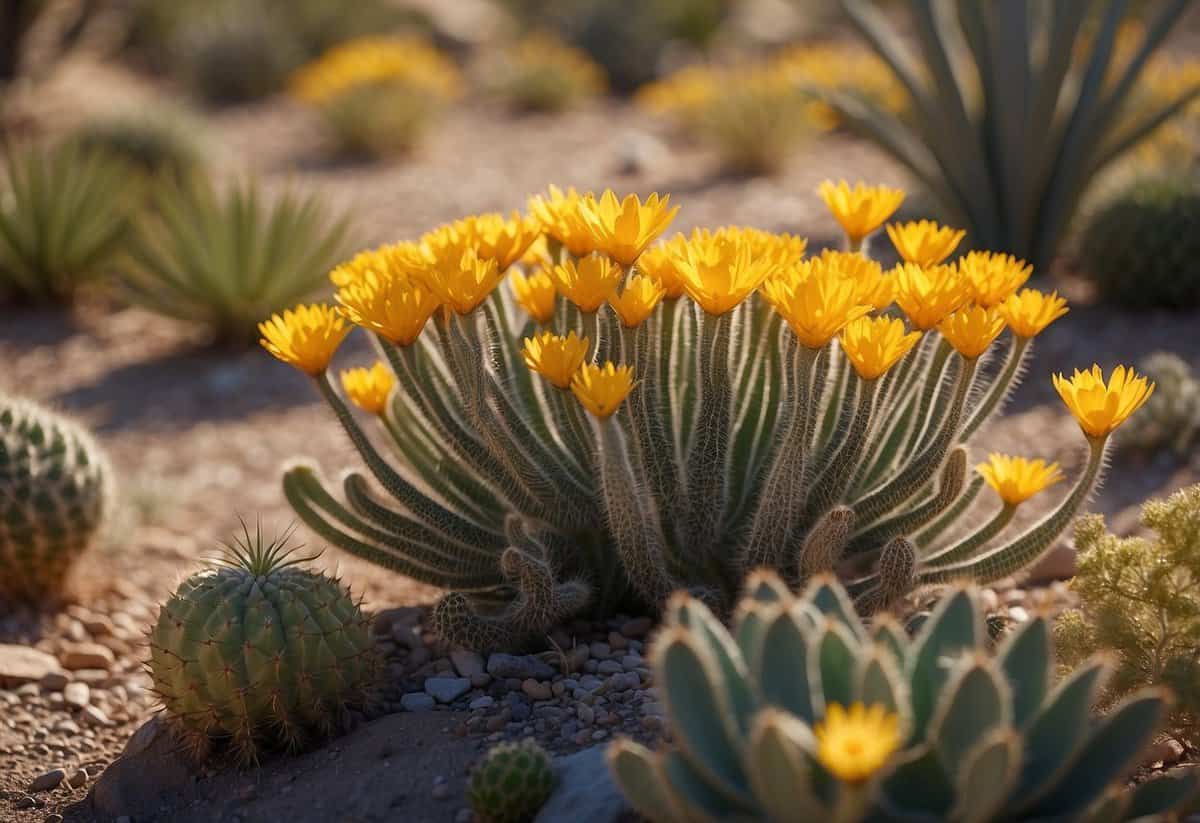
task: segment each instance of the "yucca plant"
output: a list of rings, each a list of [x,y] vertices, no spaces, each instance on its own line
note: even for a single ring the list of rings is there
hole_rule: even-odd
[[[701,603],[684,595],[672,598],[651,658],[657,684],[669,713],[674,743],[655,754],[629,740],[617,741],[608,754],[617,783],[636,810],[652,821],[878,821],[1115,821],[1145,819],[1179,809],[1200,786],[1196,771],[1180,770],[1128,790],[1121,783],[1155,733],[1171,701],[1162,690],[1139,691],[1103,716],[1091,708],[1110,667],[1104,659],[1091,659],[1056,683],[1049,618],[1038,615],[1019,626],[993,650],[977,595],[970,587],[951,590],[914,639],[891,619],[863,625],[842,587],[829,576],[815,579],[801,598],[794,598],[780,579],[766,573],[752,578],[731,632]]]
[[[128,233],[130,206],[136,196],[136,181],[131,181],[129,167],[113,158],[84,150],[69,142],[53,147],[31,145],[6,151],[6,180],[0,183],[0,295],[33,301],[69,300],[82,284],[101,275],[121,247]]]
[[[278,197],[266,197],[257,181],[248,180],[219,193],[207,179],[197,178],[181,181],[165,180],[154,190],[153,205],[140,220],[122,281],[124,292],[134,301],[154,311],[183,320],[207,324],[220,342],[247,344],[253,341],[258,319],[321,290],[327,272],[346,250],[347,226],[345,219],[334,220],[317,196],[286,192]]]
[[[1050,264],[1086,190],[1097,174],[1199,96],[1200,84],[1194,84],[1171,99],[1127,117],[1124,109],[1147,63],[1188,7],[1188,0],[1166,0],[1159,7],[1127,65],[1114,62],[1114,42],[1122,22],[1130,16],[1128,0],[1100,3],[1089,0],[960,0],[952,5],[934,0],[907,0],[917,49],[905,48],[884,15],[867,0],[839,0],[850,21],[906,88],[911,99],[910,116],[903,119],[849,92],[827,95],[847,125],[858,130],[907,167],[942,204],[953,221],[968,229],[977,247],[1001,250],[1026,259],[1039,269]]]
[[[327,541],[414,578],[452,590],[433,612],[439,632],[454,642],[485,648],[540,638],[557,621],[577,613],[659,609],[673,590],[685,588],[719,607],[730,607],[745,574],[762,565],[779,570],[793,584],[830,569],[847,579],[858,608],[867,613],[893,608],[912,588],[961,578],[992,582],[1031,563],[1050,548],[1095,487],[1110,433],[1143,402],[1153,387],[1121,366],[1107,382],[1098,367],[1054,381],[1087,436],[1089,456],[1080,477],[1043,519],[1020,531],[1006,529],[1019,505],[1063,477],[1056,465],[996,454],[969,478],[966,445],[1008,394],[1034,336],[1066,311],[1063,299],[1020,287],[1030,268],[1012,257],[977,253],[943,266],[963,233],[923,223],[888,227],[907,261],[891,275],[859,252],[828,252],[806,260],[804,239],[741,228],[694,232],[648,249],[675,216],[668,198],[561,193],[531,200],[536,219],[485,214],[440,227],[416,241],[364,252],[332,273],[341,307],[303,306],[262,324],[264,345],[277,357],[312,376],[387,498],[354,471],[343,479],[348,506],[333,498],[312,466],[299,464],[286,473],[284,491],[301,518]],[[333,353],[350,329],[346,319],[373,332],[382,363],[342,375],[345,394],[371,414],[398,455],[399,470],[381,453],[326,371]],[[903,192],[828,184],[823,192],[857,248],[896,210]],[[987,521],[968,528],[964,516],[987,482],[1001,498]],[[524,256],[523,270],[500,288],[505,272]],[[545,231],[546,250],[526,250]],[[909,322],[892,314],[893,298]]]

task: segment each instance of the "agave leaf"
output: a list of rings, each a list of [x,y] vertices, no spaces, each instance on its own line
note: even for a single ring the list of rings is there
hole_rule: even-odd
[[[676,751],[668,751],[661,755],[661,773],[673,796],[674,804],[683,811],[681,819],[698,822],[709,821],[715,823],[735,819],[738,814],[753,812],[753,808],[747,803],[739,803],[715,786],[693,760]]]
[[[1195,796],[1200,789],[1200,775],[1194,767],[1176,769],[1160,776],[1142,782],[1130,792],[1131,798],[1127,818],[1132,819],[1165,814],[1182,807],[1184,803]]]
[[[756,798],[763,803],[767,818],[774,823],[801,823],[828,818],[829,811],[814,792],[812,785],[811,751],[815,748],[815,741],[809,728],[795,718],[782,712],[767,710],[758,719],[751,737],[748,755],[749,772]]]
[[[680,818],[680,812],[673,802],[658,759],[647,749],[634,741],[619,738],[607,752],[608,764],[618,788],[638,813],[655,823],[672,823]]]
[[[1023,729],[1041,707],[1050,686],[1052,656],[1049,624],[1046,618],[1040,615],[1023,623],[1007,637],[997,652],[997,658],[1012,689],[1012,724],[1019,729]]]
[[[758,672],[761,666],[761,656],[767,628],[777,615],[779,610],[757,604],[750,606],[743,604],[737,612],[734,636],[736,643],[749,671]]]
[[[880,786],[880,805],[894,815],[893,819],[927,821],[947,820],[955,800],[955,787],[946,773],[937,754],[927,743],[911,749],[898,757],[891,771],[883,777]]]
[[[1148,114],[1116,136],[1103,147],[1091,167],[1091,174],[1097,174],[1149,136],[1161,126],[1194,103],[1200,96],[1200,84],[1181,95],[1171,102],[1159,108],[1153,114]]]
[[[886,613],[874,619],[871,628],[871,636],[877,645],[887,650],[892,654],[894,661],[902,670],[905,666],[909,648],[910,639],[902,626],[890,614]]]
[[[934,715],[942,691],[950,676],[950,670],[956,658],[979,647],[986,636],[981,614],[970,589],[961,588],[948,592],[921,630],[908,661],[907,671],[912,702],[914,743],[926,740],[926,729]]]
[[[900,672],[900,668],[893,655],[881,645],[877,644],[858,660],[856,683],[856,698],[866,705],[881,705],[887,708],[889,712],[900,714],[905,725],[909,722],[906,684]]]
[[[994,730],[966,752],[956,776],[958,803],[952,818],[967,823],[984,823],[995,818],[1011,800],[1010,793],[1019,776],[1022,753],[1021,737],[1008,727]]]
[[[763,700],[795,715],[810,725],[815,721],[816,714],[810,680],[809,654],[811,622],[801,609],[796,608],[780,613],[767,627],[756,673]]]
[[[810,605],[824,618],[832,618],[851,633],[855,640],[860,642],[866,638],[866,632],[845,590],[832,576],[822,575],[811,581],[801,600]]]
[[[854,640],[850,633],[840,624],[827,619],[825,625],[818,629],[813,641],[808,650],[808,670],[814,711],[823,716],[831,704],[851,705],[856,697],[855,669],[856,665]]]
[[[994,731],[1007,729],[1011,727],[1010,693],[1000,670],[985,658],[964,659],[956,668],[938,701],[938,705],[930,724],[929,737],[947,769],[952,770],[965,760],[973,747]]]

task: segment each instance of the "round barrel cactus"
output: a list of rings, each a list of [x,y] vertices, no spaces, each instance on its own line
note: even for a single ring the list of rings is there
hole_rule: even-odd
[[[202,755],[222,748],[244,761],[253,759],[263,750],[296,750],[339,729],[348,710],[365,707],[377,682],[378,662],[369,632],[369,620],[349,592],[337,579],[297,567],[309,558],[297,558],[287,546],[287,536],[270,541],[247,531],[213,567],[186,579],[162,607],[150,634],[150,672],[166,712],[181,733]]]
[[[72,566],[92,543],[111,506],[111,471],[108,461],[89,433],[78,424],[29,402],[0,396],[0,602],[43,603],[61,594]]]
[[[483,823],[523,823],[534,818],[554,789],[556,779],[549,756],[543,748],[530,738],[516,743],[501,743],[491,749],[472,773],[468,790],[468,797],[473,811]]]

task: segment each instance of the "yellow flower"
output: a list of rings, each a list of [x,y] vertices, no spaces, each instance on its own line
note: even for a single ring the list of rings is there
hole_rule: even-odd
[[[569,260],[547,271],[562,294],[586,313],[595,312],[615,292],[621,281],[623,274],[622,268],[607,257],[594,253],[577,261]]]
[[[1058,464],[1054,463],[1047,464],[1045,460],[1040,459],[1032,461],[1026,458],[1009,456],[997,453],[990,453],[987,462],[976,465],[976,470],[1008,506],[1016,506],[1048,487],[1063,480],[1064,476]]]
[[[753,228],[743,228],[737,230],[748,244],[754,257],[768,257],[777,267],[789,267],[802,261],[807,249],[807,239],[785,233],[773,233]]]
[[[970,286],[961,277],[954,266],[935,266],[926,268],[911,262],[897,267],[893,274],[895,289],[895,300],[916,328],[926,331],[938,325],[945,317],[958,308],[970,297]]]
[[[852,190],[844,179],[837,184],[826,179],[817,189],[829,210],[840,225],[853,245],[858,245],[864,239],[879,229],[892,215],[905,199],[905,192],[884,186],[867,187],[861,182],[857,183]]]
[[[468,249],[456,257],[453,248],[447,247],[446,256],[430,261],[429,265],[413,274],[438,296],[440,301],[461,315],[469,314],[483,302],[498,285],[503,276],[496,259],[481,259],[473,249]]]
[[[651,313],[665,294],[664,288],[656,281],[646,275],[634,274],[627,282],[623,291],[618,295],[615,291],[609,298],[609,303],[620,317],[624,326],[634,328],[641,324]]]
[[[898,252],[905,261],[923,266],[931,266],[941,263],[954,251],[965,235],[965,231],[939,226],[936,222],[924,220],[900,224],[887,224],[887,232]]]
[[[332,49],[296,72],[291,80],[291,93],[301,101],[322,106],[349,91],[369,85],[401,84],[430,95],[436,99],[450,100],[461,94],[462,82],[455,64],[437,49],[415,38],[407,37],[365,37],[346,42]]]
[[[974,360],[983,354],[1005,328],[1005,322],[995,309],[988,309],[981,306],[971,305],[962,308],[949,315],[938,326],[939,331],[964,358]]]
[[[894,278],[884,274],[879,263],[858,252],[847,252],[829,249],[823,249],[820,257],[837,270],[841,275],[854,283],[856,295],[860,303],[868,304],[878,310],[884,309],[894,301],[895,289]]]
[[[912,349],[923,335],[920,331],[908,332],[902,319],[887,317],[859,317],[848,323],[841,333],[841,347],[862,380],[873,380],[883,375]]]
[[[391,390],[395,383],[394,375],[384,363],[378,361],[369,369],[360,367],[342,371],[341,378],[343,387],[350,400],[364,410],[374,414],[382,414]]]
[[[861,783],[880,770],[899,747],[901,742],[898,716],[879,704],[868,707],[857,701],[847,710],[840,704],[832,703],[827,707],[824,720],[813,729],[817,744],[816,759],[835,777],[849,783]]]
[[[507,218],[497,213],[474,215],[436,227],[422,236],[421,246],[427,261],[459,258],[468,251],[474,251],[479,259],[494,260],[502,272],[522,257],[540,233],[540,227],[536,221],[514,212]]]
[[[381,335],[392,343],[403,346],[411,345],[419,336],[429,318],[441,303],[439,297],[425,284],[395,270],[367,271],[361,278],[348,283],[337,291],[336,297],[342,308],[342,314],[353,323]]]
[[[637,269],[654,280],[664,288],[666,298],[673,299],[681,297],[685,291],[685,282],[679,268],[681,260],[687,256],[687,239],[682,234],[678,234],[662,244],[648,249],[637,260]]]
[[[651,194],[643,204],[636,195],[631,194],[619,201],[610,188],[598,199],[590,194],[583,197],[580,206],[580,213],[592,233],[596,248],[623,265],[632,265],[646,248],[668,227],[678,211],[678,207],[669,208],[670,195],[659,198],[657,193]]]
[[[1048,295],[1034,289],[1024,289],[1020,293],[1009,296],[997,309],[1013,331],[1016,336],[1027,339],[1035,337],[1053,322],[1068,312],[1066,300],[1060,297],[1056,291]]]
[[[545,377],[555,386],[565,389],[571,385],[571,380],[580,368],[586,356],[590,340],[585,337],[580,339],[573,330],[565,337],[546,332],[524,339],[523,358],[529,368]]]
[[[512,288],[516,301],[540,324],[548,323],[554,316],[557,292],[554,280],[543,269],[526,276],[519,272],[514,271],[510,278]]]
[[[615,412],[633,388],[633,368],[627,365],[617,366],[609,360],[603,367],[592,364],[585,364],[575,375],[570,384],[571,391],[585,408],[599,419],[608,418]]]
[[[774,263],[767,257],[754,257],[750,244],[743,238],[738,230],[722,229],[714,232],[695,230],[687,242],[685,256],[678,260],[680,274],[683,278],[687,294],[710,315],[721,315],[731,310],[762,284],[775,268]]]
[[[582,213],[582,197],[573,187],[564,192],[554,185],[549,185],[547,195],[537,195],[529,198],[528,205],[531,213],[540,224],[542,231],[559,242],[575,257],[584,257],[597,249],[596,242],[592,232]]]
[[[822,349],[848,322],[867,313],[871,306],[859,303],[854,283],[820,257],[803,261],[793,269],[794,275],[770,278],[763,286],[763,295],[786,320],[802,345],[811,349]]]
[[[1096,439],[1106,437],[1139,408],[1153,393],[1155,384],[1140,376],[1131,368],[1117,365],[1106,385],[1102,371],[1097,364],[1088,371],[1076,370],[1069,380],[1059,373],[1053,376],[1054,386],[1086,435]]]
[[[350,260],[339,265],[332,270],[329,276],[334,286],[339,288],[364,279],[371,273],[380,274],[392,271],[410,271],[421,266],[423,258],[418,244],[406,242],[381,246],[375,249],[360,252]]]
[[[258,325],[263,337],[260,342],[267,351],[280,360],[312,376],[317,376],[325,371],[333,355],[351,329],[335,307],[322,304],[300,305],[275,315]]]
[[[983,251],[973,251],[958,260],[960,272],[971,285],[975,302],[986,308],[992,308],[1003,302],[1027,281],[1032,273],[1032,266],[1014,256]]]

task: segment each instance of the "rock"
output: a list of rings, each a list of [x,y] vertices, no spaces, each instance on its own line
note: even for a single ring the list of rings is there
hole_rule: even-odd
[[[553,697],[551,688],[548,683],[538,681],[531,678],[522,682],[522,691],[533,700],[549,700]]]
[[[105,646],[97,643],[78,643],[66,646],[60,654],[59,659],[63,667],[72,671],[86,669],[109,671],[116,660],[112,650]]]
[[[90,776],[86,770],[82,769],[76,769],[67,779],[68,785],[73,788],[78,788],[87,783],[90,778]]]
[[[484,695],[471,701],[468,708],[472,710],[477,710],[489,708],[494,705],[495,701],[494,698],[488,695]]]
[[[461,677],[472,678],[478,675],[485,674],[485,666],[483,658],[477,653],[466,650],[457,649],[450,652],[450,659],[456,671]]]
[[[471,689],[470,679],[464,678],[434,677],[426,680],[424,686],[426,693],[434,697],[438,702],[446,704],[450,703]]]
[[[71,680],[66,673],[59,671],[52,671],[45,676],[38,682],[42,689],[53,692],[59,692],[63,690]]]
[[[0,644],[0,688],[12,688],[31,683],[36,684],[49,675],[62,671],[59,663],[53,656],[39,650],[20,645]]]
[[[32,792],[41,792],[55,789],[66,777],[66,772],[61,769],[55,769],[44,773],[34,779],[30,784],[27,791]]]
[[[1142,760],[1144,765],[1149,766],[1160,763],[1164,766],[1171,766],[1180,761],[1184,754],[1184,747],[1176,740],[1172,738],[1167,738],[1156,743],[1147,749]]]
[[[90,688],[87,684],[79,682],[71,682],[63,690],[63,696],[66,704],[75,708],[80,709],[88,705],[90,701]]]
[[[536,817],[534,823],[556,823],[567,820],[577,823],[613,823],[621,818],[628,807],[612,779],[604,756],[605,746],[595,746],[555,760],[555,767],[559,777],[558,787]]]
[[[107,767],[89,794],[96,819],[125,819],[151,811],[156,811],[167,795],[187,787],[192,781],[193,767],[186,754],[186,750],[171,732],[169,726],[160,718],[154,718],[139,728],[130,739],[120,757]]]
[[[105,712],[95,706],[87,705],[82,709],[81,716],[87,726],[107,726],[111,724],[111,721]]]
[[[1074,577],[1076,572],[1076,553],[1074,547],[1067,543],[1059,543],[1038,562],[1028,573],[1028,582],[1032,584],[1043,584],[1058,580],[1065,580]]]
[[[402,706],[406,711],[415,712],[424,712],[431,711],[434,707],[436,701],[432,696],[423,692],[414,692],[403,695],[400,702]]]
[[[501,653],[493,653],[487,659],[487,673],[494,678],[502,679],[511,678],[521,680],[532,678],[538,680],[549,679],[554,676],[555,670],[548,664],[536,657],[530,655],[518,656]]]

